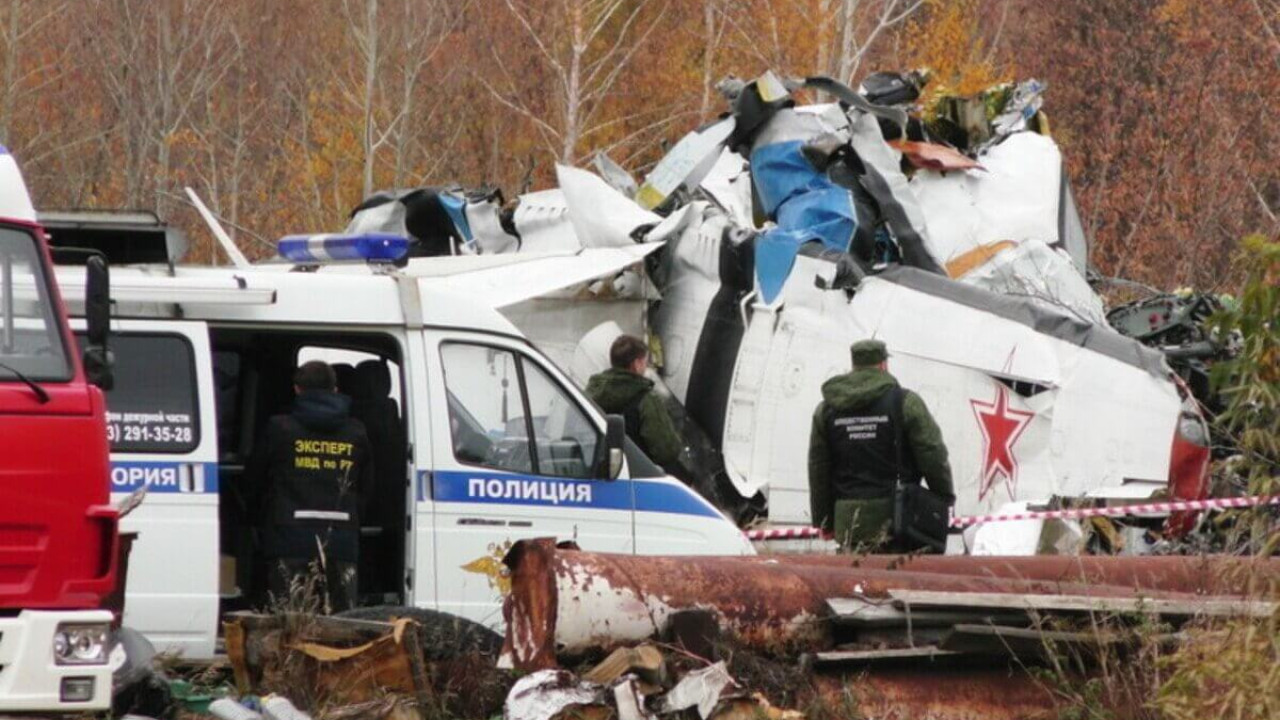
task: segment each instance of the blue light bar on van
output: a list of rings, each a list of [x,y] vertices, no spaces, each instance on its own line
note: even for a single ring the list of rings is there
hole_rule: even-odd
[[[355,262],[388,263],[399,261],[408,253],[409,239],[399,235],[384,233],[368,233],[359,235],[326,234],[285,236],[278,241],[277,248],[281,257],[298,264],[317,264],[335,262]]]

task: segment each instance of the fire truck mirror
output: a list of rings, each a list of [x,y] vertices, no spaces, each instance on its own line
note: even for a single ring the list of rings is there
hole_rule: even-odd
[[[86,319],[86,347],[83,358],[86,374],[90,382],[105,390],[110,390],[113,384],[112,369],[112,356],[108,348],[110,316],[109,272],[107,262],[99,255],[89,256],[86,265],[85,313]]]

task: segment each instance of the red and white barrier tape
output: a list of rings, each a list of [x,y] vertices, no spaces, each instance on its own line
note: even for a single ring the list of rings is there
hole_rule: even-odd
[[[1280,504],[1280,495],[1270,496],[1255,496],[1232,498],[1217,498],[1202,500],[1184,500],[1090,508],[1037,511],[1030,511],[1019,513],[953,517],[950,522],[951,527],[964,527],[980,523],[1042,519],[1080,519],[1092,517],[1110,517],[1130,515],[1248,507],[1261,505]]]
[[[1081,519],[1091,517],[1112,517],[1129,515],[1246,507],[1280,504],[1280,495],[1230,498],[1216,498],[1204,500],[1185,500],[1103,507],[1021,512],[1017,513],[953,517],[950,522],[951,527],[965,527],[981,523],[1044,519]],[[805,539],[818,538],[821,534],[820,529],[811,527],[790,527],[743,531],[750,541]]]
[[[789,528],[776,528],[752,530],[743,531],[749,540],[754,541],[790,539],[806,539],[819,537],[821,533],[820,529],[811,527],[791,527]]]

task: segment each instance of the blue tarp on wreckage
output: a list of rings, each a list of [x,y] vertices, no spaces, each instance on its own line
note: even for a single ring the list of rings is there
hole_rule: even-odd
[[[847,250],[859,222],[850,191],[837,185],[825,174],[815,169],[802,153],[803,142],[798,140],[764,145],[751,152],[750,162],[753,180],[764,211],[777,224],[757,238],[755,246],[756,271],[762,300],[770,304],[780,293],[791,270],[800,247],[807,242],[820,242],[827,248],[843,252]]]

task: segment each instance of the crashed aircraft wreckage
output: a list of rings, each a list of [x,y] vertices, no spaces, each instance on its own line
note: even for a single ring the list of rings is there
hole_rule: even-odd
[[[1206,493],[1207,428],[1195,405],[1160,353],[1114,331],[1086,277],[1088,249],[1060,155],[1040,111],[1042,83],[996,87],[976,99],[942,98],[916,113],[920,76],[877,73],[856,92],[824,77],[783,84],[776,76],[720,84],[733,109],[721,119],[684,137],[639,185],[605,157],[596,158],[599,174],[558,166],[559,188],[524,195],[508,205],[497,191],[423,190],[375,195],[355,211],[347,232],[394,230],[417,238],[417,255],[466,255],[409,262],[480,262],[484,256],[573,257],[657,242],[665,246],[644,263],[616,277],[498,307],[580,382],[605,365],[608,344],[620,331],[649,332],[660,387],[669,392],[691,441],[688,463],[699,490],[732,513],[764,498],[773,523],[809,524],[806,453],[811,416],[824,380],[849,368],[848,345],[859,339],[877,337],[889,346],[891,373],[922,396],[939,422],[951,456],[959,516],[1008,510],[1061,497],[1146,498],[1162,492],[1193,499]],[[832,97],[828,104],[797,105],[800,90]],[[1017,542],[1035,544],[1041,527],[1033,521]],[[1015,550],[998,542],[985,550]],[[720,473],[719,487],[705,480]]]

